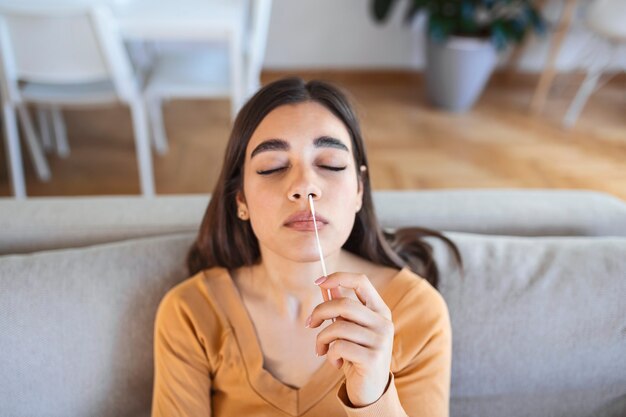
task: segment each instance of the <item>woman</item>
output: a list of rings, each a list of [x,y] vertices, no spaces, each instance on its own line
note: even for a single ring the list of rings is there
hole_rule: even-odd
[[[265,86],[245,104],[235,120],[221,173],[187,261],[191,277],[170,290],[160,304],[155,325],[155,373],[152,416],[254,416],[259,415],[324,416],[346,415],[373,416],[447,416],[451,365],[451,330],[446,304],[437,291],[437,270],[427,244],[419,240],[419,235],[435,235],[446,240],[461,261],[455,246],[442,235],[425,229],[405,229],[393,234],[383,232],[374,215],[365,151],[358,121],[344,93],[328,83],[286,78]],[[308,198],[314,201],[317,226],[329,276],[323,277]],[[329,289],[333,298],[323,297]]]

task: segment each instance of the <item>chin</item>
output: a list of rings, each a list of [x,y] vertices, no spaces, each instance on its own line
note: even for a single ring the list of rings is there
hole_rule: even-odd
[[[314,241],[306,244],[291,244],[291,245],[281,242],[276,245],[268,246],[269,249],[276,254],[293,262],[304,263],[320,262],[319,254],[316,243]],[[322,247],[325,256],[328,256],[329,253],[333,253],[333,250]]]
[[[287,249],[283,252],[283,256],[288,259],[295,262],[305,263],[318,262],[320,261],[319,255],[317,247],[303,249],[299,250],[292,247]]]
[[[288,258],[293,262],[299,264],[304,264],[308,265],[316,263],[321,265],[319,260],[319,257],[315,258]],[[321,270],[321,266],[320,267],[320,272]],[[321,276],[321,271],[320,274]]]

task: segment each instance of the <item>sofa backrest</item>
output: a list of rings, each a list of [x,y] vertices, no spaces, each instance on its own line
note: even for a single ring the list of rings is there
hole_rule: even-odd
[[[421,226],[437,230],[500,235],[533,236],[626,236],[626,203],[608,194],[592,191],[562,190],[525,190],[491,189],[463,190],[404,191],[375,191],[373,195],[376,211],[383,227],[392,228],[410,226]],[[33,198],[26,200],[0,199],[0,254],[33,252],[38,250],[66,248],[121,240],[136,237],[160,235],[167,233],[193,232],[197,230],[209,200],[207,195],[179,195],[175,196],[159,196],[153,199],[138,197],[99,197]]]

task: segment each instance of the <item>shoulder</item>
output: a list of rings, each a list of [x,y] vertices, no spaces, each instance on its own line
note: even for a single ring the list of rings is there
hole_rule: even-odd
[[[207,285],[207,279],[218,278],[223,274],[227,274],[227,270],[220,268],[212,268],[198,273],[186,279],[167,291],[161,300],[157,310],[155,327],[159,330],[171,330],[182,331],[200,338],[207,339],[214,337],[227,327],[227,321],[223,314],[220,310],[216,301],[217,297],[212,289],[211,285]]]
[[[442,295],[424,278],[418,275],[407,268],[403,268],[394,280],[398,280],[396,287],[392,289],[395,293],[396,300],[394,310],[406,317],[407,316],[414,318],[447,315],[447,305]]]
[[[440,293],[425,279],[407,269],[403,269],[396,279],[394,290],[395,303],[391,308],[395,332],[394,343],[394,361],[397,367],[401,368],[428,345],[434,343],[439,344],[441,349],[451,350],[451,327],[449,314],[446,302]]]
[[[177,284],[166,292],[160,303],[160,307],[165,306],[172,308],[186,306],[193,307],[198,304],[202,304],[212,297],[210,293],[210,288],[205,285],[205,280],[209,277],[217,275],[225,270],[218,268],[212,268],[212,269],[201,271],[194,275]]]

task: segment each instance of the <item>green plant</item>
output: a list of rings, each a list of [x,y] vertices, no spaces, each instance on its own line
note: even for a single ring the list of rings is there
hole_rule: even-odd
[[[460,36],[490,38],[492,43],[500,51],[510,44],[520,42],[528,32],[532,29],[539,33],[544,33],[546,24],[537,8],[533,5],[532,0],[409,0],[410,4],[405,19],[405,23],[411,23],[419,13],[424,12],[428,14],[427,33],[435,41],[444,41],[450,36]],[[383,23],[397,0],[371,0],[371,10],[376,21]]]

